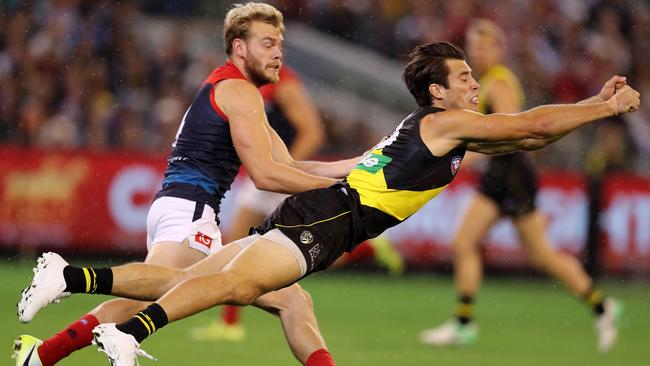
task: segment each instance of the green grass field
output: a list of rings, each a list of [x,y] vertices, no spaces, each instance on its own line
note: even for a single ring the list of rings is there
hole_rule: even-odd
[[[481,330],[479,341],[474,347],[441,349],[427,347],[418,343],[418,333],[424,328],[436,325],[448,319],[454,307],[454,295],[450,276],[420,274],[397,278],[352,272],[320,273],[300,283],[313,295],[321,329],[339,365],[559,365],[650,365],[650,290],[647,282],[608,281],[604,283],[604,290],[625,301],[626,309],[619,342],[611,353],[602,356],[596,353],[593,319],[584,305],[570,296],[565,290],[549,281],[516,279],[487,279],[480,295],[477,312]],[[244,343],[214,343],[189,341],[188,329],[209,321],[219,313],[214,309],[168,326],[143,343],[143,348],[160,360],[157,364],[143,358],[141,365],[266,365],[297,365],[286,346],[278,320],[256,309],[248,309],[243,315],[248,334]],[[57,331],[102,300],[100,296],[77,296],[42,310],[30,325],[18,323],[15,311],[20,289],[31,280],[31,264],[11,262],[5,259],[1,267],[0,304],[2,326],[0,345],[6,345],[3,364],[11,364],[9,348],[15,336],[22,333],[43,337]],[[73,354],[63,365],[97,365],[108,364],[104,355],[92,347]]]

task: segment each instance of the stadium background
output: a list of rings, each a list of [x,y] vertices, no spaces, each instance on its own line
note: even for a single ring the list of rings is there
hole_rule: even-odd
[[[99,301],[95,298],[75,299],[47,310],[29,326],[19,325],[13,311],[20,287],[27,283],[34,255],[51,248],[80,260],[118,263],[143,257],[146,210],[161,180],[167,149],[198,84],[223,58],[220,22],[231,1],[98,1],[60,0],[56,1],[2,1],[0,7],[0,248],[3,253],[1,303],[3,326],[1,341],[8,345],[15,335],[27,331],[44,337]],[[390,231],[389,236],[406,259],[409,272],[404,278],[390,278],[370,266],[318,275],[303,284],[314,296],[323,333],[340,365],[482,364],[647,364],[650,359],[650,293],[647,282],[650,271],[650,99],[646,98],[639,112],[592,125],[533,155],[544,173],[538,202],[549,221],[548,229],[554,245],[579,257],[610,293],[626,301],[627,313],[620,343],[610,356],[598,357],[589,317],[579,303],[553,283],[532,273],[524,261],[511,225],[500,222],[485,240],[484,255],[490,274],[478,300],[482,331],[480,344],[468,350],[433,350],[417,344],[418,331],[448,318],[453,301],[449,241],[477,174],[465,171],[449,190],[406,223]],[[287,24],[285,61],[299,70],[325,121],[329,141],[319,154],[326,159],[356,155],[388,132],[415,106],[399,79],[404,54],[416,43],[442,38],[462,44],[464,28],[473,16],[492,18],[505,28],[509,44],[508,63],[522,80],[528,104],[574,102],[593,94],[611,74],[623,74],[642,94],[650,92],[650,4],[642,1],[553,1],[549,0],[471,1],[308,0],[272,2],[284,12]],[[242,345],[190,343],[186,328],[215,315],[207,312],[173,326],[145,346],[165,364],[187,364],[187,357],[202,363],[239,364],[285,364],[293,362],[275,321],[257,311],[244,319],[249,329],[249,340]],[[102,356],[85,350],[67,364],[98,363]],[[238,184],[223,206],[222,229],[227,229]]]

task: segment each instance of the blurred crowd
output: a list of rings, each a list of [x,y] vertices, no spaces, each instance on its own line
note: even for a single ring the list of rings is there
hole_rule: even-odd
[[[180,38],[173,38],[161,48],[154,49],[145,43],[146,39],[138,35],[141,13],[139,7],[129,2],[118,4],[108,1],[43,1],[4,10],[0,18],[0,109],[1,139],[6,142],[49,148],[78,148],[100,149],[119,148],[141,150],[166,149],[174,135],[185,108],[191,100],[190,88],[184,89],[186,79],[193,69]]]
[[[85,148],[95,150],[118,148],[164,152],[170,145],[185,109],[201,81],[224,57],[219,49],[196,50],[189,45],[182,28],[191,20],[207,13],[201,7],[221,9],[221,14],[208,14],[220,20],[230,1],[218,1],[207,7],[206,1],[126,1],[52,0],[48,1],[2,1],[0,8],[0,142],[51,148]],[[411,0],[281,0],[272,2],[283,11],[287,20],[303,22],[340,39],[374,49],[386,56],[401,60],[415,44],[435,40],[449,40],[462,45],[466,26],[473,17],[489,18],[504,26],[508,39],[508,63],[522,80],[529,104],[574,102],[594,94],[611,74],[628,75],[628,82],[644,94],[650,94],[650,6],[647,1],[597,0],[469,0],[443,1]],[[613,155],[629,162],[639,155],[650,156],[650,98],[642,98],[642,110],[624,122],[614,121],[599,130],[587,131],[594,147],[584,160],[597,162],[605,168]],[[168,37],[161,43],[153,44],[150,37],[143,36],[143,19],[152,15],[175,15],[179,29],[167,29]],[[620,134],[620,141],[600,143],[598,139],[611,139]],[[330,147],[337,144],[337,135],[332,134]],[[587,148],[579,145],[573,152],[579,154]],[[368,146],[368,141],[357,141],[357,145]],[[220,39],[213,38],[211,44],[219,44]]]

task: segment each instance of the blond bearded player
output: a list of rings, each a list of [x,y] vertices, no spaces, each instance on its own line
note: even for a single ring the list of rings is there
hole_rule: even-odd
[[[221,234],[217,226],[220,201],[229,189],[241,165],[245,166],[257,188],[284,193],[292,193],[331,186],[350,171],[357,159],[330,163],[294,161],[281,140],[268,124],[259,87],[277,81],[282,63],[283,15],[271,5],[257,3],[234,6],[226,16],[224,24],[224,41],[228,60],[208,76],[183,117],[169,157],[162,188],[157,194],[147,217],[148,254],[145,263],[170,268],[185,268],[216,252],[220,252],[223,261],[213,269],[218,270],[242,249],[235,244],[222,249]],[[76,350],[91,344],[93,327],[100,323],[125,321],[148,303],[122,299],[105,302],[43,343],[32,336],[20,336],[16,342],[16,363],[21,366],[52,365]],[[302,364],[327,366],[334,363],[319,332],[308,294],[295,285],[260,299],[257,305],[279,316],[294,355]],[[83,287],[90,292],[103,292],[102,288],[111,284],[95,280],[104,270],[88,273],[93,286]],[[30,321],[34,313],[21,311],[20,318],[24,323]],[[45,260],[43,266],[51,266]]]

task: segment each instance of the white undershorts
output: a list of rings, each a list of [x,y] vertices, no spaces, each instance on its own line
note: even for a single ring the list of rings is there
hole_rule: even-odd
[[[250,178],[246,178],[242,183],[242,187],[238,193],[238,198],[240,206],[267,216],[271,214],[289,195],[280,193],[265,191],[257,189]]]
[[[147,249],[150,250],[153,245],[162,242],[176,242],[181,243],[187,239],[191,248],[198,250],[208,255],[217,251],[222,248],[221,234],[216,222],[216,216],[214,211],[209,205],[185,199],[173,197],[160,197],[152,203],[147,216]]]

